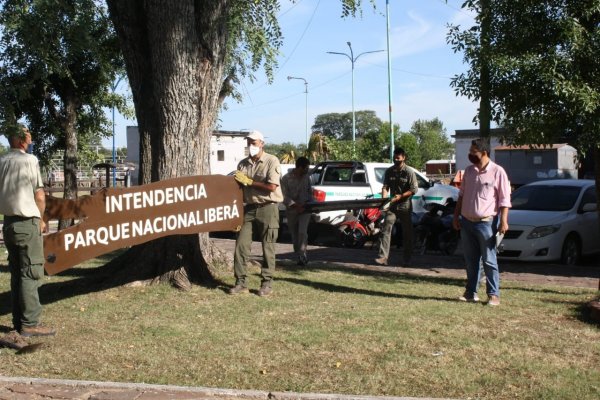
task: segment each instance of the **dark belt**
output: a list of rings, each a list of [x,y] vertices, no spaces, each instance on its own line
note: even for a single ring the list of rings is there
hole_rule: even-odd
[[[272,202],[268,202],[266,203],[260,203],[248,204],[244,206],[244,210],[247,212],[248,211],[254,210],[260,208],[271,205],[276,204],[277,203]]]
[[[5,223],[17,222],[21,221],[30,220],[38,217],[31,217],[15,216],[11,216],[5,215],[4,218]]]

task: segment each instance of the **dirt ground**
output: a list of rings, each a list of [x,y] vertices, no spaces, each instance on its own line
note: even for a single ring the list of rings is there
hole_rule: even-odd
[[[310,262],[324,262],[349,268],[368,269],[375,271],[385,271],[426,276],[435,276],[457,278],[466,278],[463,257],[459,249],[455,254],[450,256],[439,253],[431,252],[422,255],[414,254],[410,266],[398,266],[402,259],[401,249],[392,248],[389,267],[381,267],[373,262],[377,256],[377,249],[368,245],[361,249],[351,249],[334,246],[329,237],[324,237],[315,245],[308,245],[308,257]],[[570,267],[554,263],[527,263],[503,260],[499,261],[502,280],[523,282],[536,285],[550,285],[593,288],[598,289],[600,282],[600,256],[583,259],[583,265]],[[282,242],[276,244],[278,264],[289,266],[295,265],[295,258],[292,246],[284,236]],[[236,242],[231,238],[215,238],[221,248],[232,253]],[[254,242],[252,248],[253,257],[259,260],[262,254],[260,243]]]

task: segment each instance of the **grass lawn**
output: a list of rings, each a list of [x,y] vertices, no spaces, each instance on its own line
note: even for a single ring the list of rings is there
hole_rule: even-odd
[[[3,375],[51,378],[138,382],[242,389],[400,396],[503,399],[600,399],[600,328],[587,320],[582,305],[599,294],[595,290],[546,286],[533,286],[503,281],[502,305],[496,308],[458,302],[464,281],[449,278],[421,277],[336,268],[316,263],[300,269],[285,261],[277,273],[274,296],[267,298],[251,295],[228,296],[222,288],[196,287],[185,293],[164,285],[112,287],[100,283],[102,259],[49,278],[40,290],[44,307],[43,320],[60,331],[42,351],[18,356],[10,349],[0,349]],[[4,248],[0,248],[0,324],[6,331],[11,324],[9,279]],[[250,287],[259,287],[258,268],[254,268]],[[233,284],[232,273],[222,277],[227,284]]]

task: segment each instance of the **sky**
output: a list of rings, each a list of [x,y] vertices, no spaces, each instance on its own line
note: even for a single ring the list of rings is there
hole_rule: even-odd
[[[309,130],[317,115],[334,112],[343,113],[352,111],[352,63],[347,56],[327,54],[329,51],[350,54],[347,42],[351,42],[354,55],[354,110],[374,110],[381,120],[389,121],[389,107],[387,61],[387,52],[358,55],[363,52],[386,50],[386,0],[376,0],[377,11],[373,11],[365,0],[362,17],[342,19],[340,2],[336,0],[300,0],[295,5],[286,0],[282,0],[279,20],[283,30],[284,42],[277,72],[273,84],[267,85],[264,76],[259,73],[256,83],[244,82],[242,89],[244,100],[242,105],[228,100],[228,110],[220,114],[219,128],[226,130],[257,129],[265,135],[267,142],[275,143],[290,142],[298,144],[306,141],[306,113]],[[455,130],[475,128],[472,121],[478,106],[466,98],[458,97],[449,85],[451,77],[467,70],[460,53],[454,53],[446,41],[449,23],[469,27],[473,25],[473,16],[460,8],[461,0],[389,0],[390,30],[390,51],[392,70],[392,121],[400,124],[401,130],[408,131],[415,120],[439,118],[451,136]],[[304,78],[308,83],[308,98],[306,98],[304,81],[297,79],[287,80],[288,76]]]
[[[389,121],[389,109],[386,30],[386,0],[376,0],[376,11],[372,9],[368,0],[363,0],[362,16],[341,18],[341,2],[337,0],[280,0],[279,21],[285,37],[273,83],[269,85],[263,72],[257,70],[255,82],[243,81],[240,88],[244,100],[241,104],[231,99],[226,100],[227,109],[220,114],[217,128],[225,130],[260,130],[268,143],[290,142],[297,144],[306,142],[306,119],[309,131],[317,114],[352,112],[352,63],[348,57],[326,52],[350,53],[347,42],[351,43],[354,56],[354,111],[373,110],[382,121]],[[446,41],[449,23],[469,27],[473,25],[473,15],[459,7],[464,0],[389,0],[390,32],[390,54],[392,70],[392,120],[404,131],[408,131],[415,120],[440,118],[450,137],[458,129],[476,128],[472,121],[478,105],[465,98],[458,97],[449,85],[451,77],[467,70],[460,53],[454,53]],[[117,147],[126,147],[126,126],[136,125],[136,120],[127,120],[116,111],[115,118],[115,142]],[[308,95],[306,95],[304,81],[299,79],[287,80],[288,76],[302,78],[308,82]],[[112,148],[112,137],[102,141],[105,147]],[[125,82],[119,85],[119,91],[128,90]],[[359,54],[378,50],[385,50],[379,53]],[[111,110],[107,110],[108,117],[112,118]]]

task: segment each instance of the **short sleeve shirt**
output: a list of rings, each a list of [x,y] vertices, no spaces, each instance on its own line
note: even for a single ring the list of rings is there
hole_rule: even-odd
[[[511,208],[511,200],[510,196],[511,192],[510,183],[506,173],[502,167],[490,160],[487,166],[483,170],[479,170],[475,165],[468,166],[465,170],[461,184],[459,196],[463,198],[462,203],[461,214],[465,217],[471,219],[479,219],[497,215],[500,207]]]
[[[293,169],[284,176],[281,180],[281,186],[284,197],[284,204],[288,207],[297,203],[303,205],[307,202],[312,200],[312,192],[310,178],[308,173],[298,177],[294,173],[295,169]]]
[[[412,169],[412,168],[405,164],[399,169],[393,166],[389,168],[385,171],[383,185],[388,187],[391,197],[400,194],[410,191],[414,194],[418,192],[418,185],[416,175]],[[395,204],[398,209],[412,209],[412,203],[411,198],[405,198]]]
[[[255,181],[264,183],[277,185],[276,191],[270,192],[249,186],[243,188],[244,204],[262,204],[272,202],[278,203],[283,201],[283,196],[280,185],[281,171],[279,160],[273,155],[263,152],[260,158],[255,162],[249,157],[242,160],[238,165],[237,169],[244,173]]]
[[[33,217],[41,218],[41,215],[35,201],[35,193],[38,189],[43,188],[43,183],[39,167],[38,159],[34,156],[17,149],[11,149],[10,152],[0,157],[0,214],[10,216]]]

